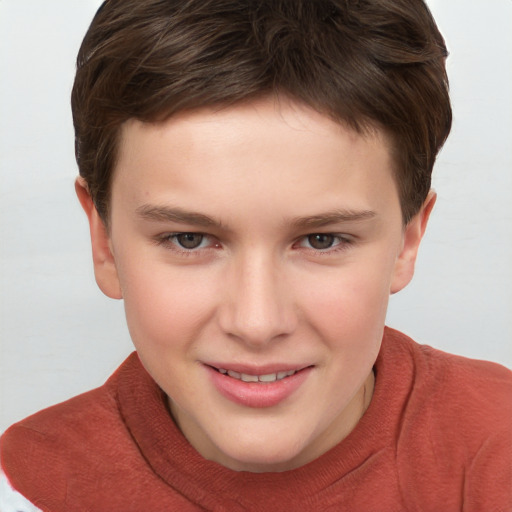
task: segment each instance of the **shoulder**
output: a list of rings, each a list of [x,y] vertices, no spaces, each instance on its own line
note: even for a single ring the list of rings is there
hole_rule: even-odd
[[[499,416],[512,412],[512,404],[510,400],[512,389],[512,371],[501,365],[492,362],[472,359],[447,353],[427,345],[418,344],[406,335],[392,329],[386,328],[385,349],[388,354],[388,359],[398,361],[411,368],[413,383],[417,391],[424,391],[430,395],[445,398],[437,404],[440,409],[446,403],[454,405],[454,401],[459,404],[464,404],[472,410],[480,407]]]
[[[3,435],[1,439],[2,459],[11,449],[15,449],[17,458],[23,457],[24,452],[23,448],[27,446],[44,445],[49,450],[55,450],[55,443],[61,444],[67,442],[72,445],[77,443],[80,438],[93,432],[101,424],[107,422],[115,409],[115,396],[108,384],[70,399],[66,401],[43,410],[11,426]]]
[[[455,413],[459,420],[464,413],[473,415],[472,424],[492,425],[493,431],[499,423],[510,426],[512,418],[512,371],[501,365],[489,361],[477,360],[446,353],[426,345],[420,345],[409,340],[408,344],[414,364],[416,376],[416,385],[423,391],[435,400],[435,409],[438,415],[451,417]]]
[[[41,411],[11,426],[0,438],[0,452],[2,469],[11,485],[24,496],[49,495],[58,500],[67,495],[66,483],[69,476],[78,472],[80,467],[99,467],[104,463],[115,459],[122,449],[123,440],[129,438],[119,414],[116,392],[116,379],[123,365],[103,386]]]
[[[503,430],[512,431],[512,371],[496,363],[468,358],[446,353],[426,345],[419,344],[398,331],[387,329],[387,351],[392,353],[391,360],[406,360],[400,364],[410,367],[410,391],[409,400],[424,411],[429,413],[430,421],[462,431],[466,431],[473,436],[491,434]]]
[[[504,505],[512,506],[512,372],[499,364],[448,354],[425,345],[418,344],[397,331],[388,330],[386,346],[390,362],[395,362],[397,368],[410,368],[408,382],[402,384],[406,391],[397,423],[396,438],[396,449],[399,474],[405,483],[414,477],[417,481],[433,482],[431,490],[447,496],[457,488],[467,510],[505,510]]]

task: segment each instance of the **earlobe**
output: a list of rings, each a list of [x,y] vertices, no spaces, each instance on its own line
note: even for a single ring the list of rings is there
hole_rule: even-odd
[[[419,212],[412,218],[404,229],[402,249],[396,260],[393,278],[390,291],[392,295],[405,287],[411,280],[414,274],[415,264],[421,240],[425,232],[428,221],[437,197],[435,191],[431,190],[428,195]]]
[[[82,177],[78,177],[75,182],[75,188],[78,198],[83,209],[87,216],[89,223],[95,276],[97,284],[104,294],[111,298],[118,299],[122,299],[122,293],[116,268],[115,261],[111,246],[111,239],[103,221],[100,217],[89,193],[87,184]]]

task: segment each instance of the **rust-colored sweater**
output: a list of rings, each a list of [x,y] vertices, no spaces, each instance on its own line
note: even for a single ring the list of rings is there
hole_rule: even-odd
[[[39,413],[11,427],[1,439],[2,467],[11,485],[39,509],[54,512],[94,511],[230,511],[337,511],[512,512],[512,373],[499,365],[452,356],[415,343],[400,333],[387,328],[380,354],[375,366],[376,388],[370,407],[351,434],[337,446],[306,466],[282,473],[261,473],[235,472],[202,458],[188,443],[176,427],[167,409],[164,395],[143,368],[135,353],[129,357],[104,386]]]

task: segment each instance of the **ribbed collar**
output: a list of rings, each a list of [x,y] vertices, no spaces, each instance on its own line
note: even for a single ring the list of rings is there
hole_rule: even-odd
[[[238,510],[253,509],[256,502],[258,510],[275,508],[277,499],[282,499],[284,489],[293,503],[300,503],[305,508],[316,509],[314,504],[330,502],[329,495],[339,494],[346,485],[353,486],[362,472],[359,468],[370,466],[373,459],[379,459],[385,450],[393,450],[393,442],[400,412],[410,390],[413,368],[408,340],[404,335],[386,328],[380,353],[374,368],[376,377],[374,394],[370,406],[353,431],[342,442],[314,461],[297,469],[278,473],[256,473],[232,471],[218,464],[204,459],[187,441],[176,426],[167,408],[165,395],[144,369],[135,352],[127,359],[116,375],[117,396],[121,415],[143,456],[156,475],[176,491],[185,496],[192,502],[209,510]],[[408,356],[404,357],[404,352],[409,352]]]

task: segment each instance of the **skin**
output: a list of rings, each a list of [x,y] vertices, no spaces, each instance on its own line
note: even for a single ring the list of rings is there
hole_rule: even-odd
[[[404,227],[387,139],[380,131],[361,136],[309,108],[285,99],[270,98],[223,109],[186,112],[156,125],[131,120],[123,127],[119,156],[113,179],[109,228],[105,230],[80,177],[75,188],[89,219],[96,279],[103,292],[110,297],[124,300],[128,325],[135,346],[146,369],[168,395],[172,416],[184,435],[202,456],[235,470],[282,471],[301,466],[333,447],[352,431],[370,403],[374,382],[372,369],[380,347],[389,295],[402,289],[412,278],[417,251],[436,197],[431,192],[419,213]],[[272,407],[247,407],[225,398],[212,383],[207,362],[225,365],[243,364],[256,369],[269,365],[308,368],[306,379],[290,396]]]

